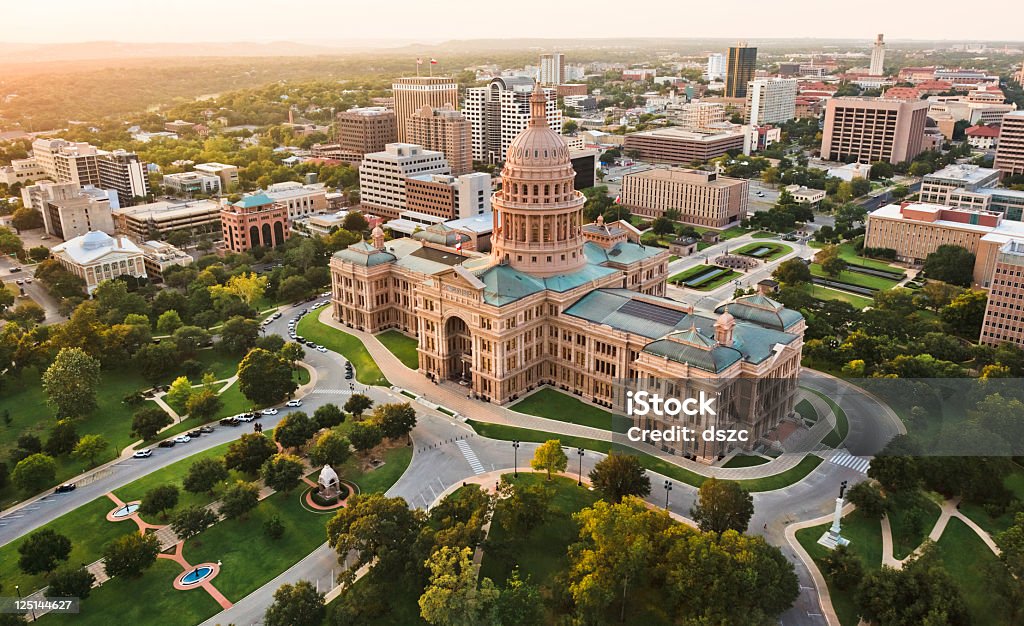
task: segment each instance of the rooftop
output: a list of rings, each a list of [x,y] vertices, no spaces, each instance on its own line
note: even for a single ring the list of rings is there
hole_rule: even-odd
[[[121,252],[130,254],[141,253],[140,248],[126,237],[122,236],[113,237],[100,231],[91,231],[83,235],[79,236],[53,247],[53,253],[66,255],[74,262],[82,265],[89,264],[113,252]]]

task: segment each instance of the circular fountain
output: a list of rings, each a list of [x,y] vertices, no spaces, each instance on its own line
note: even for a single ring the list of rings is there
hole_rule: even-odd
[[[215,568],[211,565],[200,565],[185,573],[179,578],[178,583],[183,587],[188,587],[196,585],[211,577],[215,572]]]

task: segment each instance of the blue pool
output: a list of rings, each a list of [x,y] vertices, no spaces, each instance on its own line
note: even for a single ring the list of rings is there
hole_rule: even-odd
[[[132,503],[124,506],[118,509],[113,513],[113,517],[118,518],[126,517],[132,515],[137,511],[139,507],[139,503]]]
[[[180,584],[186,586],[198,584],[213,574],[213,568],[209,566],[200,566],[185,574],[180,579]]]

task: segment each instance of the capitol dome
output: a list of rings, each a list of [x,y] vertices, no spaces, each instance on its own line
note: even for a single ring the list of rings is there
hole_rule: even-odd
[[[111,247],[113,244],[113,238],[107,234],[101,231],[91,231],[82,236],[82,240],[81,245],[84,250],[94,250],[107,247]]]
[[[531,115],[528,127],[513,140],[507,149],[506,164],[514,166],[543,166],[562,165],[571,161],[567,142],[548,125],[546,109],[547,97],[538,83],[530,98]]]

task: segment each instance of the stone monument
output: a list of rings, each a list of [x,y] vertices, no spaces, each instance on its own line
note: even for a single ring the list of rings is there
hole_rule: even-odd
[[[841,524],[842,510],[844,499],[844,493],[847,485],[847,481],[842,481],[839,494],[837,498],[831,527],[822,536],[817,542],[830,550],[840,545],[844,546],[849,544],[849,540],[841,536]]]
[[[325,465],[321,471],[318,480],[318,495],[325,500],[336,500],[340,493],[340,483],[338,475],[329,465]]]

